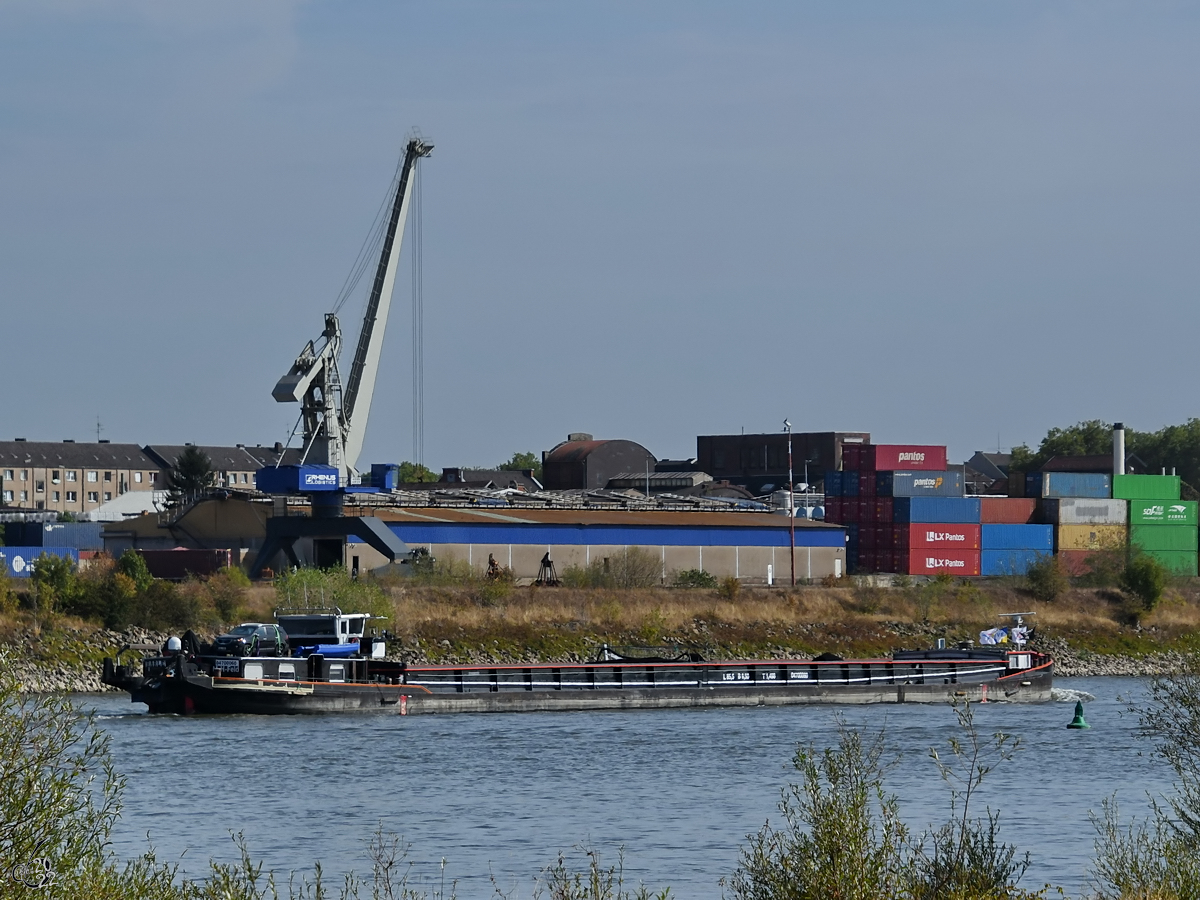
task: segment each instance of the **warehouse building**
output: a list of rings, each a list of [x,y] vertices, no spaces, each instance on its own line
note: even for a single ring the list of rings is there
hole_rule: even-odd
[[[543,556],[548,554],[560,573],[568,566],[586,567],[598,560],[611,559],[635,547],[659,559],[662,581],[669,583],[678,571],[700,568],[719,578],[731,576],[748,583],[782,583],[790,580],[788,519],[773,514],[736,512],[675,512],[569,509],[512,509],[508,510],[393,508],[376,513],[409,548],[426,548],[439,561],[453,558],[466,562],[479,574],[487,570],[489,555],[519,579],[536,579]],[[795,531],[795,568],[797,580],[815,580],[847,573],[844,528],[797,520]],[[362,544],[348,545],[347,567],[364,571],[385,564],[383,556]]]
[[[583,490],[604,488],[611,479],[623,474],[655,471],[656,459],[650,451],[636,442],[625,440],[594,440],[591,434],[573,432],[566,441],[543,453],[543,474],[542,483],[547,490]]]

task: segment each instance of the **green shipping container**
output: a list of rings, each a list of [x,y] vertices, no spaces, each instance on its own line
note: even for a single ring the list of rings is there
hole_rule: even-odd
[[[1129,502],[1129,516],[1131,525],[1185,525],[1196,526],[1198,522],[1197,510],[1199,505],[1196,501],[1134,500]]]
[[[1160,562],[1174,574],[1196,577],[1197,573],[1197,553],[1182,551],[1152,551],[1147,554]]]
[[[1133,500],[1148,499],[1169,500],[1178,500],[1180,496],[1180,477],[1172,475],[1113,475],[1113,498]]]
[[[1197,548],[1197,528],[1192,526],[1149,525],[1133,525],[1130,529],[1130,544],[1139,547],[1145,551],[1188,551],[1195,552]]]

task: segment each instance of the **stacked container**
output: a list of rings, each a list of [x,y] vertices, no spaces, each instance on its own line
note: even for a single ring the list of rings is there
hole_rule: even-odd
[[[1054,530],[1056,551],[1065,569],[1073,576],[1090,573],[1096,552],[1118,550],[1123,551],[1127,543],[1128,533],[1127,525],[1128,505],[1125,500],[1102,497],[1050,497],[1042,500],[1042,516]]]
[[[1179,500],[1180,480],[1177,476],[1156,475],[1118,475],[1114,477],[1113,493],[1128,503],[1130,545],[1155,558],[1175,574],[1197,576],[1197,502]]]

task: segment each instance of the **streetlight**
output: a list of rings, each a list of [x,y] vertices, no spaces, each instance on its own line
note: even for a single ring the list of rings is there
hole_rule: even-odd
[[[788,438],[788,468],[789,516],[790,552],[790,563],[791,585],[794,589],[796,584],[795,569],[795,514],[792,446],[792,429],[790,421],[785,418],[784,425]]]

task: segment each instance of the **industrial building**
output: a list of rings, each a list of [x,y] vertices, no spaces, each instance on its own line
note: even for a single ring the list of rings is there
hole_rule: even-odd
[[[761,495],[787,486],[788,476],[789,436],[785,431],[777,433],[697,436],[696,468],[717,479],[746,487],[754,494]],[[824,432],[820,433],[794,433],[790,435],[793,481],[804,481],[806,468],[809,482],[819,485],[826,470],[843,469],[842,456],[844,446],[870,444],[870,434],[863,432]]]
[[[542,484],[549,490],[572,490],[604,488],[612,478],[631,473],[655,471],[656,457],[640,444],[626,440],[594,440],[592,435],[584,433],[568,434],[568,439],[542,454],[543,466]]]

